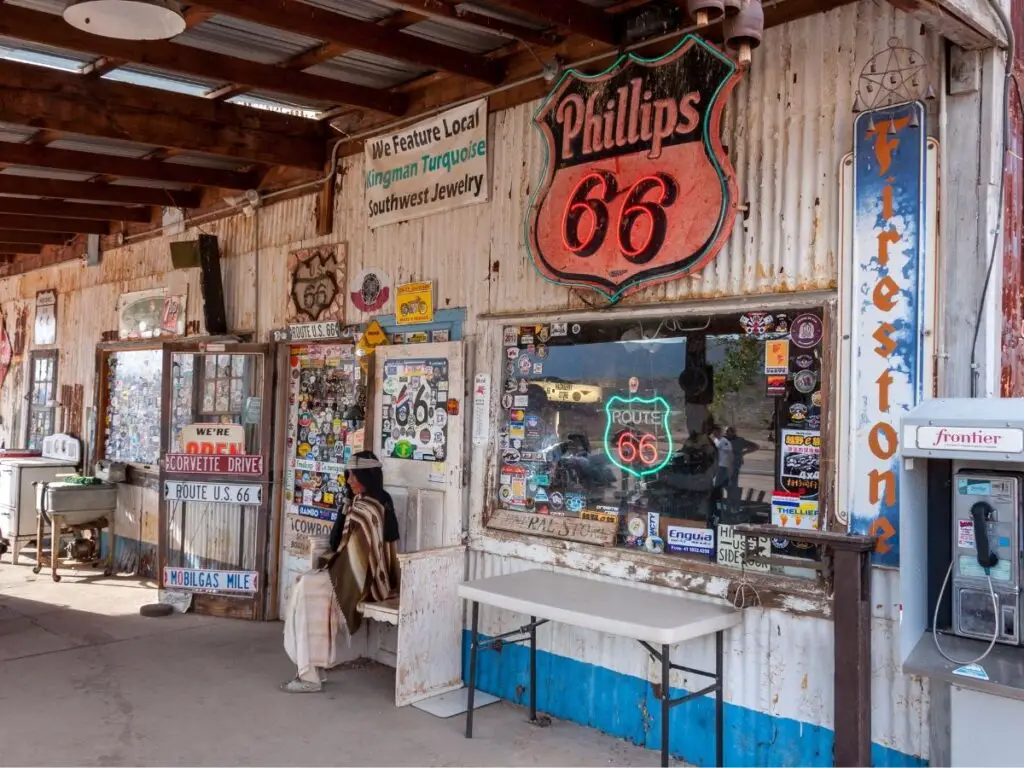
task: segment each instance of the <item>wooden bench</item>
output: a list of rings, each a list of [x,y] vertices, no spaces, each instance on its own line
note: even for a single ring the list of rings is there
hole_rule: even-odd
[[[401,537],[399,544],[400,589],[398,597],[380,603],[362,602],[356,608],[367,621],[368,657],[396,669],[395,704],[401,706],[463,687],[462,660],[463,609],[457,586],[464,580],[466,564],[465,546],[451,544],[443,524],[435,530],[422,524],[429,518],[417,505],[405,503],[404,495],[394,493]]]

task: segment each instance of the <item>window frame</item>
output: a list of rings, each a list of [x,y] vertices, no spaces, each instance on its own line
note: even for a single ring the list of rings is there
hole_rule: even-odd
[[[836,519],[835,489],[836,437],[840,428],[835,386],[843,374],[841,366],[841,341],[836,337],[839,295],[833,290],[809,292],[627,307],[601,311],[551,312],[481,315],[485,335],[478,353],[479,370],[491,371],[491,407],[484,479],[472,489],[470,531],[481,551],[521,558],[532,562],[586,570],[598,574],[662,586],[695,591],[718,597],[734,595],[738,583],[754,586],[760,593],[756,600],[748,596],[745,602],[785,606],[792,595],[810,599],[801,612],[827,616],[830,610],[825,590],[824,567],[821,562],[796,561],[784,563],[817,571],[816,578],[800,578],[774,570],[767,572],[729,568],[716,562],[579,541],[574,539],[500,527],[494,515],[503,508],[497,498],[502,460],[497,438],[503,423],[500,404],[505,361],[502,333],[505,326],[556,322],[645,321],[669,316],[690,321],[713,315],[739,314],[756,311],[775,312],[820,310],[823,322],[821,389],[825,397],[822,410],[819,509],[822,530],[845,530],[845,523]],[[527,519],[547,517],[527,512],[513,512]]]
[[[33,427],[35,414],[48,412],[51,430],[56,430],[56,411],[59,398],[59,350],[52,348],[29,351],[29,375],[27,383],[26,407],[26,436],[25,443],[27,447],[32,448]],[[52,397],[46,402],[54,405],[47,404],[36,406],[35,401],[35,387],[38,382],[36,378],[36,362],[48,358],[52,360],[52,378],[48,383],[52,384]],[[37,448],[41,449],[41,439],[47,435],[42,435]]]

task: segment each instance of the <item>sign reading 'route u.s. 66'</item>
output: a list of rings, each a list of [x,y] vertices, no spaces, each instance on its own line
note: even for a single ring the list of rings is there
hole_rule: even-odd
[[[589,287],[614,300],[646,284],[660,282],[697,271],[715,256],[730,234],[734,222],[736,193],[734,173],[719,136],[723,104],[741,75],[735,62],[698,37],[686,36],[673,51],[657,60],[625,55],[603,73],[591,77],[569,69],[546,100],[534,120],[547,140],[547,173],[530,207],[528,241],[535,265],[544,277],[561,284]]]

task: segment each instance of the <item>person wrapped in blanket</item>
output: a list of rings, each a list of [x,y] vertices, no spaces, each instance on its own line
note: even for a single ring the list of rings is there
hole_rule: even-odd
[[[286,611],[284,632],[285,650],[297,668],[296,677],[280,686],[290,694],[322,691],[326,668],[334,667],[339,633],[348,638],[358,630],[362,618],[356,609],[360,602],[382,602],[398,593],[399,579],[397,554],[398,524],[391,496],[384,490],[381,463],[371,451],[363,451],[352,456],[345,469],[345,498],[330,536],[330,553],[321,567],[303,574],[292,589]]]

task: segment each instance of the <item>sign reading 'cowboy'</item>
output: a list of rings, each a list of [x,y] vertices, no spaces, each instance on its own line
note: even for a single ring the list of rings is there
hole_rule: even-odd
[[[716,255],[731,232],[735,214],[736,191],[733,171],[720,140],[721,113],[729,93],[740,77],[736,63],[698,37],[688,36],[671,52],[658,60],[625,55],[601,75],[589,76],[568,70],[534,118],[547,141],[547,170],[529,212],[529,243],[534,263],[543,276],[559,284],[590,287],[614,300],[646,284],[660,282],[697,271]]]

